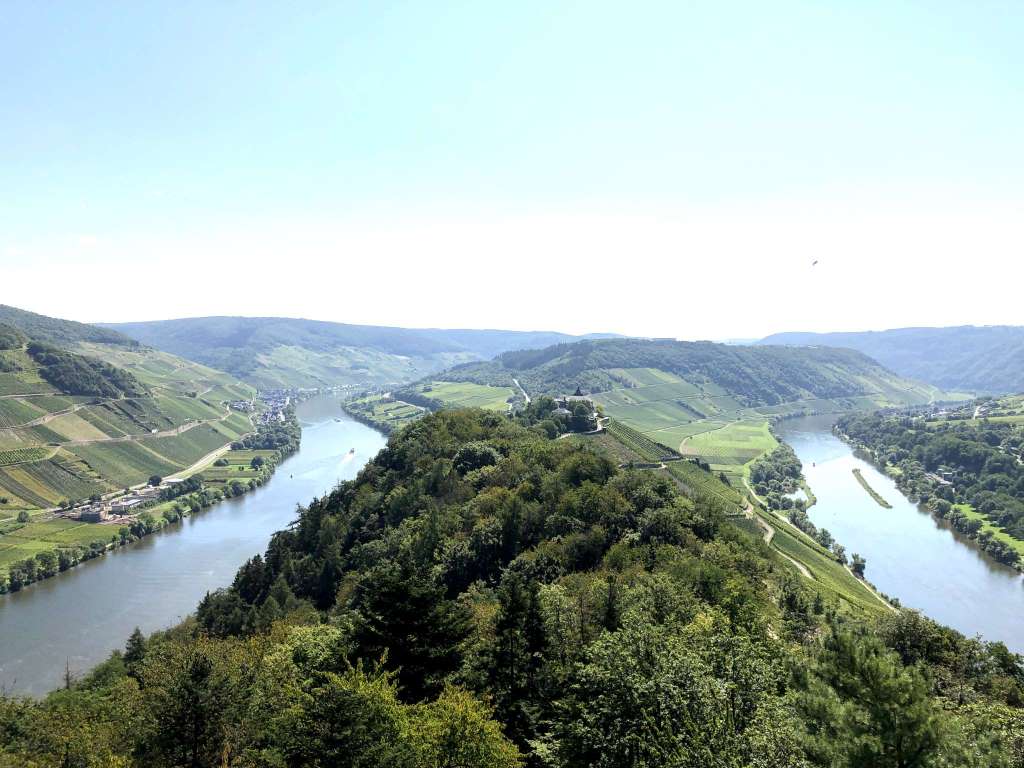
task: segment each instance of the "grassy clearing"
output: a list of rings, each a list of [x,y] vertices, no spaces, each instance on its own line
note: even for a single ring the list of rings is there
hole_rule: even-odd
[[[274,450],[242,450],[240,451],[229,451],[222,455],[219,460],[222,464],[220,466],[212,465],[205,468],[200,473],[205,482],[213,485],[230,483],[233,479],[246,482],[250,479],[259,476],[260,471],[252,467],[252,460],[258,456],[268,461],[277,454]]]
[[[419,391],[426,396],[440,401],[447,407],[477,407],[486,409],[503,411],[507,409],[509,399],[515,397],[516,391],[509,387],[497,387],[465,382],[432,382],[420,387]]]
[[[953,508],[962,513],[969,519],[976,520],[981,522],[981,531],[988,531],[996,539],[1008,545],[1018,552],[1022,559],[1024,559],[1024,541],[1013,537],[1003,529],[997,525],[991,522],[989,518],[982,513],[976,510],[970,504],[955,504]]]

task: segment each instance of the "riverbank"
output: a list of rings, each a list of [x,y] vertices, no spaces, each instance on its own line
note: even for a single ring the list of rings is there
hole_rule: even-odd
[[[899,468],[877,459],[876,452],[870,447],[846,434],[837,427],[832,430],[837,437],[863,457],[866,462],[892,480],[901,493],[937,520],[942,521],[973,542],[985,554],[1001,564],[1024,574],[1024,542],[1012,536],[970,505],[966,503],[951,503],[939,496],[939,489],[946,483],[939,479],[929,477],[926,487],[920,491],[920,498],[912,495],[911,479]]]
[[[864,477],[863,474],[859,468],[855,468],[851,471],[863,489],[869,494],[874,501],[884,508],[891,509],[892,505],[881,496],[878,492],[873,489]]]
[[[98,501],[87,519],[70,511],[50,515],[43,519],[28,518],[1,530],[0,553],[36,550],[31,556],[18,560],[8,558],[5,569],[0,570],[0,594],[12,593],[70,570],[82,564],[140,540],[226,499],[239,497],[263,485],[282,461],[298,449],[300,428],[293,409],[281,413],[281,421],[260,424],[254,432],[206,456],[190,468],[177,473],[166,483],[157,478],[147,487],[123,497],[113,504],[131,512],[112,513],[108,504]]]
[[[253,555],[265,552],[272,536],[293,522],[297,506],[330,492],[339,481],[351,479],[386,443],[385,437],[339,413],[337,397],[316,397],[296,405],[296,414],[302,430],[300,450],[283,459],[272,476],[254,490],[225,500],[148,536],[22,590],[0,597],[0,684],[10,693],[40,695],[58,687],[67,661],[75,675],[87,671],[123,645],[137,625],[145,635],[176,625],[191,614],[206,594],[231,584],[239,569]],[[238,472],[230,467],[219,467],[221,472]]]
[[[818,502],[806,512],[817,527],[824,527],[851,552],[860,553],[867,561],[866,575],[881,593],[897,599],[902,606],[915,609],[970,636],[980,634],[988,641],[1004,641],[1014,652],[1024,652],[1024,582],[1017,572],[989,558],[975,543],[902,494],[894,481],[832,432],[833,420],[824,416],[790,421],[779,425],[779,435],[792,447],[802,462],[808,484],[814,489]],[[889,510],[868,502],[851,470],[859,468],[866,481],[893,505]]]

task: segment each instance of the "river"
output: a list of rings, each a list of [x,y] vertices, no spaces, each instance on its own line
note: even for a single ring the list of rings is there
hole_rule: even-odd
[[[149,537],[12,594],[0,597],[0,684],[9,692],[40,695],[59,685],[67,662],[75,673],[87,670],[122,646],[136,625],[146,634],[175,624],[193,611],[206,592],[231,584],[238,567],[254,554],[263,553],[271,535],[294,520],[297,506],[329,491],[339,480],[349,479],[386,444],[383,435],[347,417],[341,412],[337,399],[324,396],[301,402],[296,409],[303,428],[300,450],[283,462],[265,485],[241,497],[228,500]]]
[[[894,481],[868,462],[855,456],[851,448],[831,432],[835,416],[818,416],[782,421],[777,428],[778,435],[793,447],[804,466],[804,474],[818,502],[807,511],[814,525],[828,529],[849,554],[858,553],[867,559],[866,577],[881,591],[968,636],[980,635],[988,641],[1002,640],[1012,651],[1024,653],[1024,576],[988,557],[970,540],[901,495]],[[870,485],[893,506],[891,510],[879,506],[858,483],[851,470],[859,468]]]

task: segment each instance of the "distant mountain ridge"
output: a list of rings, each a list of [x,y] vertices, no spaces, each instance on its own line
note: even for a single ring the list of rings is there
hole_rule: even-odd
[[[792,332],[774,334],[758,341],[762,345],[842,347],[857,350],[873,358],[900,375],[929,383],[944,389],[989,394],[1024,392],[1024,326],[958,326],[936,328],[914,327],[879,331],[826,333]]]
[[[132,323],[100,324],[145,344],[226,371],[259,387],[290,386],[322,386],[334,384],[373,384],[409,381],[458,363],[489,358],[508,350],[540,347],[579,339],[611,336],[607,334],[580,336],[544,331],[531,332],[482,329],[418,329],[350,324],[291,318],[257,317],[203,317]]]

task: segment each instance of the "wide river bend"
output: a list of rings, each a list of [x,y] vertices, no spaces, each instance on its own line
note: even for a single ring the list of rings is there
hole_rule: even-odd
[[[207,592],[231,584],[238,567],[254,554],[263,553],[272,534],[295,519],[297,506],[329,491],[340,480],[349,479],[386,444],[380,433],[344,416],[336,398],[324,396],[301,402],[296,408],[303,430],[300,450],[283,462],[265,485],[241,497],[228,500],[153,535],[12,594],[0,596],[0,685],[10,692],[40,695],[59,685],[67,663],[74,672],[84,672],[122,646],[136,625],[146,633],[172,626],[193,611]]]
[[[904,497],[893,480],[856,455],[849,446],[831,432],[834,416],[818,416],[782,421],[777,428],[778,435],[791,445],[804,465],[804,475],[818,502],[807,511],[816,526],[827,528],[849,554],[858,553],[867,558],[866,578],[884,593],[898,598],[903,606],[913,608],[969,636],[981,635],[985,640],[1002,641],[1014,652],[1024,653],[1024,576],[986,556],[973,542]],[[879,506],[858,483],[851,470],[859,468],[867,482],[892,505],[892,510]]]

